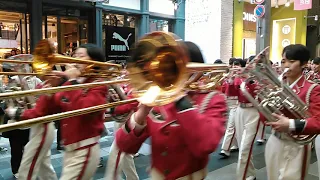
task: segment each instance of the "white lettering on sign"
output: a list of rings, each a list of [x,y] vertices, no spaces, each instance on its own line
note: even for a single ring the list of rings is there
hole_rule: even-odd
[[[256,16],[253,14],[248,13],[244,12],[243,13],[243,20],[245,21],[256,22],[257,20]]]
[[[127,49],[128,48],[124,45],[111,45],[111,51],[126,51]]]
[[[302,5],[306,4],[310,4],[310,0],[300,0],[300,4]]]

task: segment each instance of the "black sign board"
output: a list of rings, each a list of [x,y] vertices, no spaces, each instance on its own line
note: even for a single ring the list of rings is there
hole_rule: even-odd
[[[105,25],[105,29],[106,37],[105,46],[107,61],[113,61],[120,64],[126,63],[126,61],[129,57],[129,51],[131,47],[135,42],[135,28],[124,27],[106,26]]]

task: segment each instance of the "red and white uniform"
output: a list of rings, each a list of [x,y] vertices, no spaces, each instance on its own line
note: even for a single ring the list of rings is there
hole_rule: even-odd
[[[62,174],[60,179],[64,180],[75,179],[91,179],[94,175],[100,160],[100,150],[98,142],[101,134],[104,129],[104,111],[72,117],[61,120],[62,139],[65,149]],[[75,90],[56,93],[56,94],[49,96],[44,95],[40,96],[34,108],[23,113],[20,119],[26,119],[39,117],[51,114],[55,114],[61,112],[65,112],[89,107],[106,104],[107,87],[103,86],[82,90]],[[66,81],[63,85],[77,84],[78,83],[75,79],[74,81]],[[89,83],[94,81],[94,79],[80,79],[85,83]]]
[[[133,155],[132,154],[128,154],[120,151],[116,143],[116,140],[114,140],[111,146],[111,148],[110,152],[106,169],[105,178],[106,179],[114,180],[115,179],[121,179],[122,170],[123,171],[126,177],[126,179],[135,180],[139,180],[139,177],[136,170],[134,162]],[[116,106],[113,110],[112,114],[115,115],[119,115],[128,114],[122,122],[114,122],[114,132],[116,132],[121,126],[125,124],[128,119],[130,119],[130,118],[132,114],[136,109],[138,105],[138,101],[133,103]],[[127,94],[127,99],[129,99],[133,98],[131,94],[130,89],[127,85],[124,89],[126,96]]]
[[[238,77],[233,80],[233,82],[230,82],[229,87],[231,89],[237,93],[239,104],[237,108],[234,116],[235,120],[235,124],[237,139],[239,143],[239,153],[237,169],[237,180],[250,180],[255,178],[255,169],[252,160],[252,151],[256,136],[260,125],[259,120],[260,116],[256,108],[247,99],[242,93],[240,89],[240,85],[245,79]],[[254,91],[256,84],[253,82],[247,84],[247,88],[250,94],[254,96]]]
[[[273,131],[266,145],[265,156],[266,162],[266,166],[269,180],[285,179],[296,180],[304,180],[308,171],[308,167],[310,158],[311,150],[311,143],[307,145],[300,145],[294,142],[289,138],[287,134]],[[309,111],[312,116],[304,120],[292,120],[295,124],[295,129],[297,133],[306,134],[318,134],[320,131],[320,86],[314,86],[312,82],[306,80],[304,76],[301,76],[298,80],[291,85],[290,86],[293,90],[300,98],[303,101],[309,106]],[[296,119],[289,114],[283,114],[289,118]]]
[[[19,175],[19,179],[24,180],[36,180],[37,178],[41,180],[45,179],[48,180],[54,180],[58,179],[56,174],[51,163],[51,146],[53,142],[55,135],[55,127],[53,122],[49,123],[35,125],[31,127],[29,141],[24,148],[22,160],[19,169],[18,173]],[[24,111],[22,115],[25,119],[29,119],[33,117],[28,115],[34,110],[30,109]],[[42,84],[38,84],[37,89],[42,88]],[[28,89],[34,89],[33,87]],[[38,83],[41,81],[39,79]]]
[[[154,108],[147,117],[147,122],[145,126],[138,125],[134,119],[134,113],[130,120],[116,132],[116,142],[120,150],[132,154],[136,153],[147,138],[151,136],[152,158],[151,179],[160,180],[171,180],[179,178],[198,180],[204,179],[207,173],[206,168],[209,158],[209,154],[213,152],[219,144],[220,140],[224,133],[224,124],[226,119],[227,109],[226,101],[224,95],[217,92],[213,92],[217,94],[206,93],[197,93],[191,94],[193,100],[198,107],[192,107],[190,101],[185,97],[178,101],[167,105]],[[185,110],[177,111],[180,107],[179,103],[184,103],[189,104]],[[206,107],[203,112],[200,111],[202,107],[202,103],[206,103]],[[135,135],[139,130],[142,135]],[[210,94],[214,97],[209,97]]]
[[[221,149],[225,151],[226,153],[230,152],[231,147],[235,147],[234,146],[238,147],[238,144],[236,136],[235,121],[235,113],[237,108],[238,100],[237,91],[233,91],[235,90],[231,88],[230,89],[228,81],[225,81],[223,85],[223,91],[227,97],[227,100],[229,109],[228,120],[228,124],[226,129],[224,138],[222,144]]]

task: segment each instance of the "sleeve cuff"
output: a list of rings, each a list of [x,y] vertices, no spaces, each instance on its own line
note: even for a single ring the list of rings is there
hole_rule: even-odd
[[[77,80],[75,79],[69,79],[70,83],[73,85],[79,84]]]
[[[289,124],[289,131],[292,132],[296,131],[295,122],[295,120],[294,119],[290,119]]]
[[[300,133],[304,130],[306,124],[306,120],[304,119],[296,119],[294,120],[295,126],[295,132]]]

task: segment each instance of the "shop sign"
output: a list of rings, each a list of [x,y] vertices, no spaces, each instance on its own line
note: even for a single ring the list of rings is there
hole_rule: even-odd
[[[295,0],[294,3],[294,10],[303,10],[312,9],[312,0]]]
[[[243,20],[246,21],[254,22],[255,23],[257,19],[255,15],[250,13],[244,12],[243,13]]]
[[[256,31],[256,26],[257,18],[254,14],[254,8],[257,6],[249,3],[244,3],[243,21],[243,30],[248,31]]]
[[[127,58],[129,58],[129,52],[132,45],[134,44],[135,40],[135,28],[124,27],[106,26],[105,27],[106,36],[106,40],[105,44],[107,60],[110,61],[114,61],[117,63],[125,63]]]

